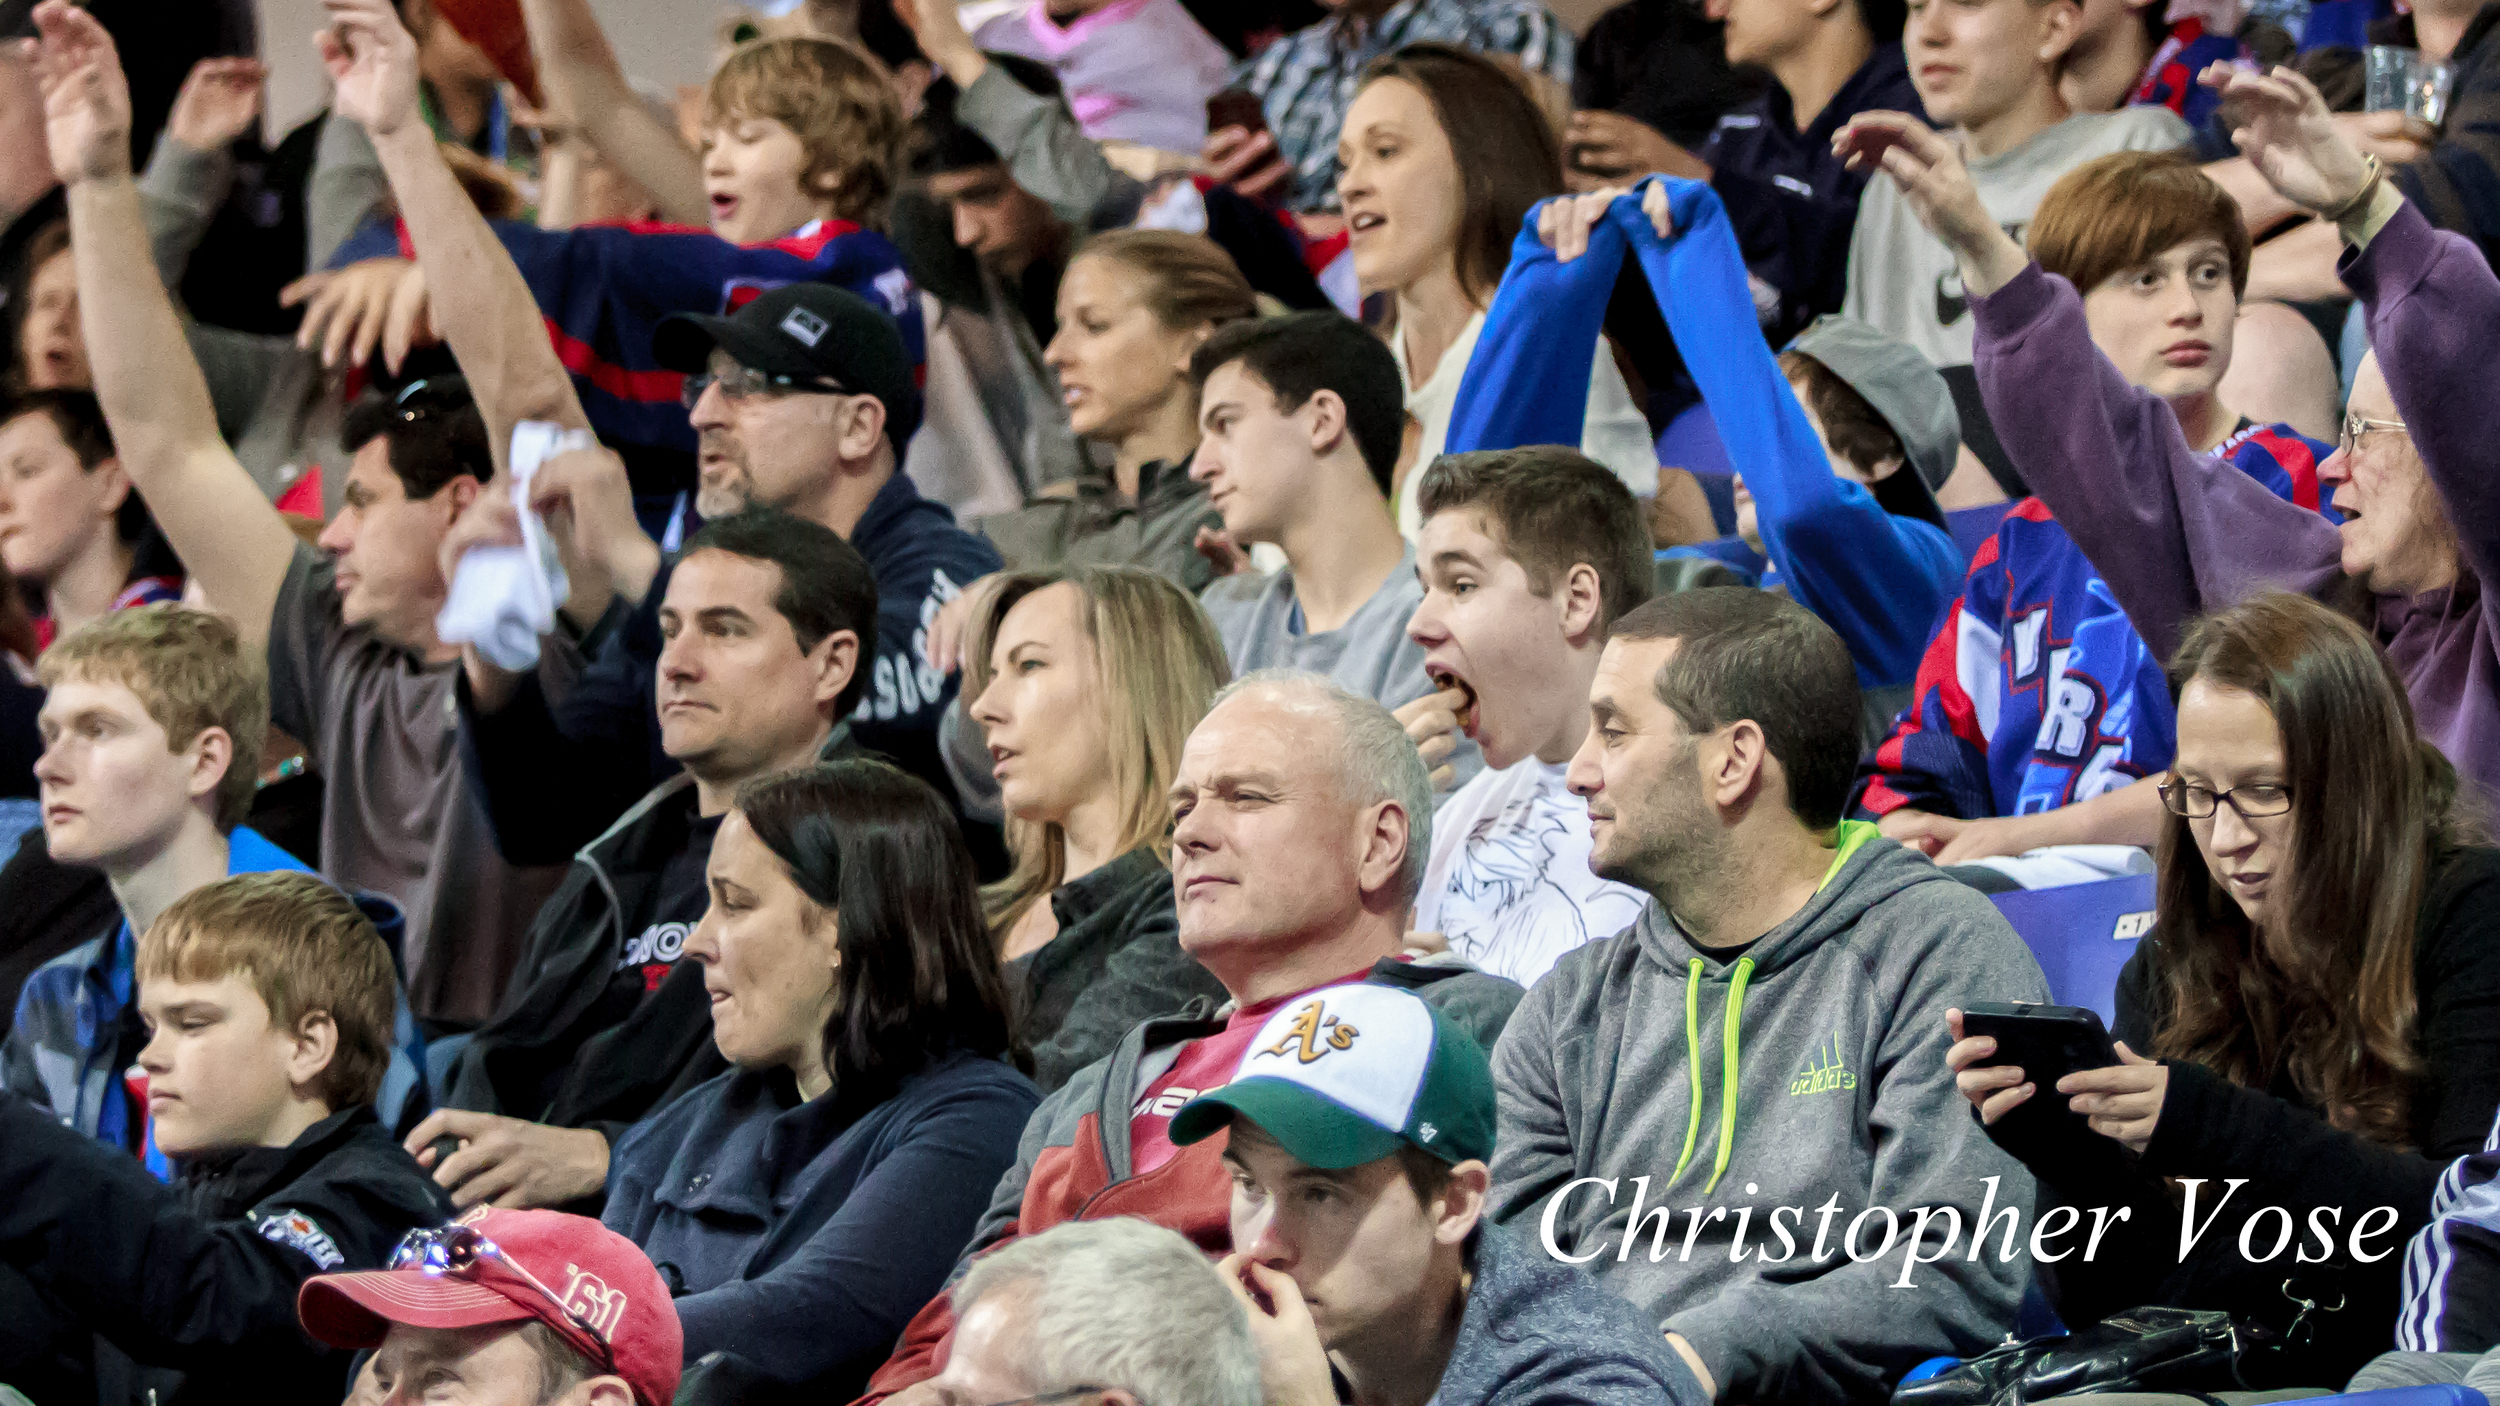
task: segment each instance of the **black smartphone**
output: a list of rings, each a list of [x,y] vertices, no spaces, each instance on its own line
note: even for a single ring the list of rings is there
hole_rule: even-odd
[[[2121,1063],[2112,1040],[2097,1013],[2090,1009],[2030,1003],[1974,1003],[1962,1009],[1965,1036],[1988,1036],[1997,1040],[1997,1051],[1985,1064],[2019,1066],[2040,1092],[2035,1098],[2054,1094],[2055,1083],[2067,1074]]]
[[[1211,134],[1229,127],[1239,127],[1253,135],[1268,128],[1262,102],[1257,94],[1244,87],[1232,87],[1219,91],[1208,98],[1206,104],[1207,127]]]

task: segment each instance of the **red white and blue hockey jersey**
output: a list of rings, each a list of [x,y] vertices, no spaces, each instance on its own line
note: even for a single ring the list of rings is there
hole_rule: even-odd
[[[670,313],[730,313],[765,291],[793,282],[818,281],[846,288],[894,315],[915,365],[924,357],[923,329],[915,292],[897,249],[884,235],[846,221],[820,219],[781,239],[743,247],[696,227],[651,223],[596,225],[551,232],[517,221],[495,221],[492,228],[528,283],[559,356],[571,372],[588,419],[604,442],[693,451],[695,440],[679,397],[684,376],[659,367],[651,352],[654,329]],[[332,265],[390,250],[365,240],[342,249]],[[403,231],[397,231],[401,254],[411,254]]]
[[[2167,769],[2175,749],[2175,720],[2164,669],[2130,623],[2099,574],[2038,498],[2020,501],[1971,559],[1962,594],[1948,607],[1918,666],[1910,705],[1862,768],[1851,813],[1868,818],[1906,807],[1967,820],[2059,809]],[[2274,424],[2244,428],[2215,452],[2286,499],[2316,510],[2321,505],[2316,469],[2332,448]]]

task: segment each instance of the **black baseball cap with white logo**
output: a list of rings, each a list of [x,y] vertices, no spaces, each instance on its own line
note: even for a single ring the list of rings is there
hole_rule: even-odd
[[[875,397],[885,405],[887,432],[899,455],[920,421],[922,407],[912,363],[894,320],[876,305],[844,289],[820,282],[801,282],[765,291],[729,316],[680,313],[665,318],[655,330],[653,355],[662,367],[692,375],[705,371],[715,346],[752,371],[793,379],[801,390],[815,388]]]

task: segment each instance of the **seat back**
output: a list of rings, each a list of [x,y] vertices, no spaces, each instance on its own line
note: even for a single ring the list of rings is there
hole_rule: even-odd
[[[2036,957],[2047,977],[2054,1003],[2096,1010],[2105,1023],[2113,1020],[2114,992],[2119,972],[2153,924],[2154,875],[2133,875],[2096,882],[1994,895],[1992,899]]]

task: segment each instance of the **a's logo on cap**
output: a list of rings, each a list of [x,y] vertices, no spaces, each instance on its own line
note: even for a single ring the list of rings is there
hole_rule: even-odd
[[[573,1264],[567,1264],[568,1281],[562,1305],[590,1326],[603,1342],[613,1343],[615,1330],[628,1304],[628,1296],[621,1290],[609,1288],[601,1279]]]
[[[780,329],[808,347],[814,348],[830,328],[825,319],[803,307],[792,307],[781,321]]]
[[[1262,1049],[1258,1053],[1279,1056],[1291,1055],[1303,1064],[1313,1063],[1330,1051],[1349,1049],[1360,1032],[1356,1027],[1326,1013],[1324,1001],[1314,999],[1299,1009],[1285,1035],[1273,1045]]]

